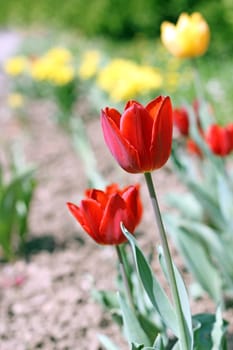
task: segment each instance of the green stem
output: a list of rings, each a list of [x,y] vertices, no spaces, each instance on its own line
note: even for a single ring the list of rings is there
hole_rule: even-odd
[[[120,270],[120,271],[124,285],[126,293],[129,303],[133,310],[135,310],[134,301],[133,303],[133,298],[130,287],[127,275],[125,264],[123,256],[121,249],[119,245],[116,245],[116,250],[119,262]]]
[[[70,119],[70,131],[75,150],[79,153],[84,165],[85,172],[90,183],[90,187],[99,188],[105,188],[105,182],[101,174],[98,172],[97,167],[96,159],[86,133],[85,126],[82,121],[81,117],[75,119]]]
[[[203,86],[200,77],[197,65],[197,63],[196,59],[192,59],[191,61],[194,77],[194,86],[197,99],[200,102],[198,103],[202,103],[204,99]]]
[[[156,220],[158,227],[164,255],[168,274],[169,282],[174,303],[180,332],[180,339],[181,350],[189,350],[188,343],[185,321],[181,305],[181,302],[176,281],[174,269],[170,252],[166,235],[158,203],[154,187],[152,178],[151,173],[147,172],[144,174],[151,200]]]

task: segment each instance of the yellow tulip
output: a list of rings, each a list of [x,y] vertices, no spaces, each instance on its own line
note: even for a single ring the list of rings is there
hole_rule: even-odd
[[[178,19],[177,24],[175,25],[169,22],[163,22],[161,26],[161,39],[163,44],[170,53],[176,57],[183,58],[188,58],[195,57],[203,55],[206,51],[208,47],[210,38],[210,33],[209,26],[200,13],[196,12],[190,15],[182,13]]]

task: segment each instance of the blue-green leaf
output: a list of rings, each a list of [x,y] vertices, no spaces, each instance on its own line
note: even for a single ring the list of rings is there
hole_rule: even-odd
[[[189,343],[189,349],[192,350],[193,346],[193,340],[192,319],[189,298],[187,292],[183,279],[180,273],[174,263],[173,264],[173,265],[175,276],[178,291],[181,304],[183,315],[185,322],[186,330],[185,328],[186,333]],[[159,247],[159,259],[162,267],[164,271],[167,271],[167,269],[162,249],[162,247]]]
[[[216,311],[216,317],[211,334],[213,345],[212,350],[219,350],[223,349],[224,344],[226,340],[224,338],[226,331],[226,324],[224,324],[224,322],[222,318],[221,308],[219,306]]]
[[[104,335],[100,334],[99,333],[98,337],[101,343],[105,348],[107,350],[120,350],[118,346],[114,344],[110,338]]]
[[[227,178],[221,174],[219,174],[217,183],[219,206],[222,213],[227,222],[229,227],[233,228],[232,220],[233,214],[233,191]]]
[[[130,308],[120,293],[119,292],[118,297],[120,306],[122,313],[124,327],[127,339],[129,343],[144,344],[145,346],[149,346],[150,342],[147,336],[141,326],[136,316],[134,311]]]
[[[122,231],[129,241],[132,249],[138,273],[149,298],[151,302],[157,311],[160,315],[166,326],[172,330],[177,337],[179,332],[176,315],[168,297],[158,281],[154,275],[151,268],[142,252],[139,248],[135,239],[131,233],[121,224]]]
[[[187,222],[184,222],[184,227],[179,227],[176,221],[166,220],[167,226],[169,230],[169,234],[175,237],[177,247],[183,255],[187,265],[190,270],[194,275],[204,290],[206,290],[213,299],[217,302],[221,301],[222,293],[222,280],[220,274],[218,270],[213,263],[208,250],[208,246],[206,246],[205,242],[198,239],[198,231],[196,231],[196,238],[193,230],[195,223],[191,225],[190,229],[186,226]]]
[[[201,185],[192,181],[188,181],[188,185],[193,194],[201,205],[204,211],[207,215],[210,220],[212,221],[215,226],[224,229],[225,225],[226,227],[226,222],[220,210],[219,211],[218,203],[215,203],[215,202],[208,192],[205,191],[201,186]]]
[[[157,335],[159,336],[157,336],[153,345],[153,349],[158,350],[165,350],[165,349],[162,338],[160,334]]]
[[[216,316],[213,314],[198,314],[194,316],[193,317],[194,321],[197,321],[200,325],[201,326],[195,330],[194,335],[194,349],[203,350],[227,350],[226,340],[224,336],[222,340],[221,344],[219,348],[213,348],[213,342],[212,335],[214,331],[213,330],[215,326],[216,322]],[[224,323],[225,328],[224,333],[226,329],[226,322],[224,322]]]

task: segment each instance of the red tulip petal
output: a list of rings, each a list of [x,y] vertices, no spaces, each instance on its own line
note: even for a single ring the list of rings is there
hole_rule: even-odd
[[[210,147],[213,153],[220,155],[219,138],[219,126],[214,124],[210,126],[206,134],[206,141]]]
[[[90,199],[86,199],[81,201],[80,205],[80,209],[82,213],[84,220],[85,223],[89,230],[88,232],[93,239],[98,243],[102,244],[101,238],[99,233],[99,229],[103,214],[103,211],[99,203],[98,203],[94,200]]]
[[[101,116],[101,120],[104,137],[105,141],[111,152],[114,157],[122,168],[129,172],[133,173],[137,173],[140,168],[140,164],[137,150],[122,136],[118,127],[114,120],[105,112],[108,110],[102,110]]]
[[[105,191],[108,196],[114,193],[120,193],[121,191],[118,186],[118,185],[114,183],[110,185],[109,184],[106,188],[106,191]]]
[[[134,218],[135,227],[139,222],[140,222],[142,214],[142,204],[139,195],[139,186],[129,186],[124,192],[122,195],[122,199],[123,198],[125,202],[129,212],[131,212]]]
[[[227,128],[214,124],[215,125],[211,125],[207,132],[206,136],[206,140],[210,147],[213,153],[220,156],[224,156],[228,155],[231,151],[232,148],[231,143],[231,136]]]
[[[162,96],[158,96],[158,97],[148,103],[145,108],[154,120],[155,119],[156,119],[158,115],[158,113],[163,103],[166,98],[167,97]]]
[[[171,102],[169,97],[164,97],[157,101],[160,103],[153,103],[147,107],[150,111],[150,113],[157,113],[157,117],[155,117],[152,134],[152,139],[150,151],[151,151],[151,157],[152,157],[151,161],[153,165],[153,169],[157,169],[163,166],[169,158],[171,150],[172,138],[172,129],[173,125],[172,116],[172,109]]]
[[[120,123],[121,115],[116,109],[112,108],[110,108],[106,107],[104,111],[109,118],[113,120],[118,128],[120,128]]]
[[[106,205],[108,200],[108,195],[103,191],[95,189],[90,189],[86,191],[86,193],[87,197],[92,199],[99,203],[103,209]]]
[[[99,240],[99,228],[103,212],[97,202],[87,199],[89,200],[85,200],[81,201],[80,207],[79,207],[72,203],[67,203],[67,205],[69,209],[72,214],[77,220],[83,228],[97,243],[101,243]]]
[[[121,133],[138,152],[141,165],[141,167],[144,171],[144,169],[150,168],[150,152],[151,136],[153,124],[153,120],[150,115],[145,108],[135,103],[125,111],[122,116],[120,122],[120,129]]]
[[[127,102],[125,106],[124,111],[131,107],[131,106],[136,104],[137,105],[143,108],[145,108],[140,103],[134,100],[131,100]]]
[[[189,119],[187,110],[183,107],[179,108],[177,108],[173,109],[173,122],[176,127],[182,135],[187,136],[188,136],[189,130]]]
[[[128,214],[124,200],[117,194],[113,194],[109,200],[104,213],[100,227],[100,233],[103,241],[107,244],[119,244],[127,240],[122,233],[120,226],[120,222],[125,220],[127,218]]]
[[[229,131],[224,127],[223,129],[222,127],[222,154],[223,156],[228,155],[231,151],[231,136]]]
[[[67,202],[69,203],[67,203],[68,208],[71,213],[76,219],[87,233],[91,235],[91,231],[89,226],[84,217],[82,212],[79,207],[72,203]]]

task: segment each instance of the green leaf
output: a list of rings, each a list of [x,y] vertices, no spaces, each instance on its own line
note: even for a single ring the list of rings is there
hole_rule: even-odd
[[[217,302],[221,301],[222,293],[222,281],[219,272],[215,267],[211,261],[205,247],[190,237],[188,232],[183,231],[182,229],[180,238],[182,250],[187,258],[188,263],[189,267],[203,288],[203,289],[207,291],[212,298]],[[191,252],[189,251],[191,246]]]
[[[109,312],[114,322],[120,326],[122,326],[123,322],[119,307],[119,305],[116,293],[111,291],[99,291],[94,289],[93,291],[92,289],[92,296],[96,302],[97,301],[101,306],[102,304],[103,308]]]
[[[132,344],[131,345],[131,350],[144,350],[145,349],[144,345],[135,345],[134,343]]]
[[[100,290],[100,291],[94,289],[93,291],[92,289],[92,296],[96,301],[102,305],[107,309],[114,309],[119,307],[119,306],[116,294],[115,292],[111,291]]]
[[[216,318],[211,334],[213,345],[212,350],[220,350],[225,348],[226,346],[226,339],[224,338],[226,331],[226,324],[224,324],[224,322],[222,318],[221,308],[219,306],[216,311]]]
[[[167,227],[169,232],[175,239],[177,247],[180,251],[184,258],[189,269],[194,275],[204,290],[206,290],[209,294],[217,303],[221,300],[222,294],[222,280],[220,274],[218,270],[213,263],[210,255],[208,250],[208,246],[206,246],[204,241],[201,241],[198,237],[198,231],[196,231],[196,236],[193,230],[195,224],[191,220],[192,226],[190,229],[186,226],[187,222],[185,220],[183,224],[185,227],[179,227],[175,221],[170,220],[166,220]]]
[[[214,331],[213,330],[215,326],[216,322],[216,318],[215,315],[211,314],[199,314],[194,316],[193,315],[193,320],[200,323],[200,327],[195,330],[194,335],[194,349],[203,350],[213,350],[213,344],[212,335]],[[218,350],[227,350],[225,339],[223,339],[223,341]],[[214,350],[218,349],[214,348]],[[218,325],[217,328],[219,327]]]
[[[193,338],[192,319],[189,298],[187,292],[183,279],[180,273],[174,263],[173,264],[173,265],[175,276],[178,291],[181,304],[182,311],[185,322],[186,330],[185,328],[186,333],[189,343],[189,349],[192,350],[193,346]],[[159,253],[159,257],[160,263],[164,271],[166,271],[165,275],[167,275],[167,269],[162,249],[162,247],[158,247]]]
[[[178,340],[174,345],[173,344],[172,350],[181,350],[180,347]]]
[[[226,176],[224,176],[221,174],[218,175],[217,183],[219,206],[221,210],[222,214],[228,223],[229,227],[233,228],[232,220],[233,214],[233,193],[232,188],[227,180]]]
[[[150,342],[147,336],[141,326],[136,316],[134,311],[129,307],[120,293],[118,293],[118,297],[120,306],[122,312],[124,328],[126,333],[126,336],[129,343],[134,343],[139,344],[150,345]]]
[[[153,349],[160,350],[165,350],[165,349],[162,338],[160,334],[157,335],[159,336],[157,336],[153,345]]]
[[[6,258],[10,259],[14,252],[12,240],[14,239],[13,235],[18,235],[17,239],[24,239],[27,227],[27,222],[30,202],[32,197],[32,193],[34,188],[34,185],[32,181],[33,177],[33,169],[27,169],[26,171],[16,174],[10,182],[6,184],[2,184],[1,192],[0,197],[0,244],[2,245],[4,252]],[[24,211],[20,211],[23,207]]]
[[[226,222],[220,210],[219,209],[218,205],[211,197],[209,193],[204,190],[199,184],[192,181],[188,181],[188,185],[193,194],[201,205],[209,220],[211,220],[214,225],[215,226],[219,228],[224,229],[226,225]]]
[[[201,245],[205,250],[209,257],[209,259],[215,268],[219,271],[219,275],[223,274],[224,281],[229,287],[231,290],[233,287],[233,259],[232,252],[233,248],[232,233],[220,232],[202,223],[184,220],[183,219],[182,226],[189,233],[190,237]]]
[[[136,241],[132,234],[121,224],[122,231],[129,241],[132,249],[138,273],[149,298],[151,302],[157,311],[160,315],[166,326],[172,330],[177,337],[179,333],[176,316],[173,308],[168,297],[158,281],[154,275],[151,268],[142,252],[137,245]]]
[[[118,346],[114,344],[110,338],[104,335],[100,334],[99,333],[98,337],[101,343],[105,348],[107,350],[120,350]]]
[[[155,322],[153,322],[150,320],[148,315],[143,315],[139,313],[137,316],[137,317],[142,328],[146,334],[151,344],[153,343],[155,338],[161,330],[161,327],[157,326]],[[146,295],[145,295],[146,297],[148,296]]]
[[[71,130],[72,141],[75,149],[78,153],[82,160],[86,175],[92,187],[99,188],[105,188],[105,180],[98,171],[96,159],[93,151],[86,134],[86,130],[81,118],[72,118],[70,122]]]
[[[166,197],[168,204],[179,210],[183,216],[184,215],[186,217],[191,219],[200,221],[203,217],[203,211],[201,205],[193,195],[194,194],[188,193],[182,194],[182,196],[179,195],[181,194],[173,193],[169,193],[168,197],[167,195]]]

